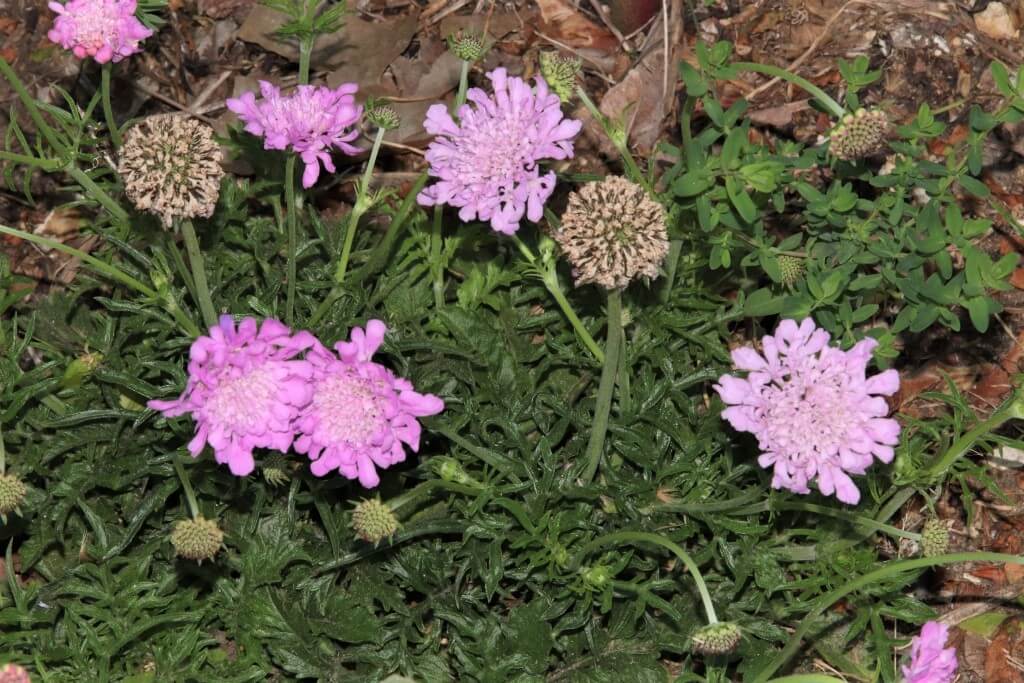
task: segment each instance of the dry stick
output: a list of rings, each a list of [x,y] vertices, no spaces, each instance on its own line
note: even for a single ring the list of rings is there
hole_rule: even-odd
[[[817,49],[829,34],[830,30],[841,14],[851,5],[859,3],[871,4],[871,0],[848,0],[828,20],[816,39],[812,43],[799,57],[788,65],[785,70],[793,72],[803,64]],[[776,77],[755,88],[745,95],[745,99],[751,101],[757,96],[778,84],[782,79]]]
[[[589,0],[590,4],[599,17],[602,22],[615,37],[624,49],[628,49],[628,42],[621,32],[614,25],[606,15],[607,9],[606,5],[603,6],[598,0]]]

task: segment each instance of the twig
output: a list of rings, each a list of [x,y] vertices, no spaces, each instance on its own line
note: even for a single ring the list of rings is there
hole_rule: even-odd
[[[396,149],[415,154],[421,157],[425,155],[424,151],[414,147],[395,142],[383,141],[382,145],[386,147]]]
[[[619,42],[623,49],[629,50],[629,45],[627,40],[614,24],[610,21],[606,15],[606,6],[603,8],[601,3],[596,0],[589,0],[589,3],[599,17],[601,21],[615,37]]]
[[[196,115],[200,109],[218,87],[222,84],[234,73],[230,71],[223,71],[213,82],[203,89],[199,95],[189,107],[189,111]]]

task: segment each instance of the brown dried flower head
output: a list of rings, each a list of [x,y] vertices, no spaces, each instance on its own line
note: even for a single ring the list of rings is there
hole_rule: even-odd
[[[669,247],[665,211],[661,204],[651,199],[642,187],[622,177],[610,176],[602,181],[588,184],[571,194],[560,228],[554,236],[571,265],[577,287],[591,282],[607,289],[623,289],[634,279],[641,277],[656,278]]]
[[[217,202],[220,184],[224,172],[220,164],[222,156],[212,128],[199,121],[172,115],[159,115],[146,118],[127,132],[121,151],[118,170],[124,182],[126,194],[136,208],[158,215],[165,227],[170,227],[174,218],[211,217]]]
[[[847,114],[840,123],[833,128],[831,135],[830,151],[836,157],[843,160],[852,161],[870,156],[880,152],[888,132],[889,124],[887,115],[881,109],[868,111],[862,108],[851,114]]]

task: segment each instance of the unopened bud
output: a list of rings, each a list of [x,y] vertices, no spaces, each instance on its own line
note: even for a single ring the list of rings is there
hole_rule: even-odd
[[[383,540],[392,536],[397,530],[399,526],[398,521],[390,507],[378,499],[374,498],[361,501],[352,512],[352,527],[360,538],[368,542],[376,544]]]
[[[742,634],[740,628],[735,624],[727,622],[720,622],[700,628],[692,637],[693,648],[699,653],[709,655],[719,655],[728,654],[734,651],[740,642]]]
[[[447,40],[449,49],[453,54],[461,60],[468,62],[475,62],[481,59],[486,51],[482,36],[471,34],[461,30],[448,36]]]

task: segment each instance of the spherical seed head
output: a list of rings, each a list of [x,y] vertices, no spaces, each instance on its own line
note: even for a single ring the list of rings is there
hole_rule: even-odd
[[[551,89],[556,93],[563,102],[567,102],[571,100],[576,84],[576,78],[580,71],[582,62],[579,57],[571,56],[562,56],[555,52],[549,51],[540,53],[540,67],[541,73]]]
[[[622,289],[638,277],[656,278],[669,247],[665,211],[662,205],[650,198],[642,187],[622,177],[612,176],[600,182],[590,183],[571,195],[559,230],[553,235],[573,268],[576,286],[593,283],[608,289]]]
[[[222,531],[214,520],[209,520],[200,516],[193,519],[188,519],[177,522],[171,534],[170,539],[178,556],[201,563],[204,560],[213,558],[219,550],[223,542],[224,535]]]
[[[399,527],[399,523],[390,507],[381,502],[378,497],[361,501],[352,512],[352,527],[360,538],[368,542],[375,544],[393,535]]]
[[[31,683],[30,677],[27,671],[22,667],[16,664],[9,663],[0,668],[0,683]]]
[[[732,653],[740,642],[742,634],[740,628],[735,624],[727,622],[720,622],[700,628],[692,637],[693,647],[697,652],[707,655],[722,655]]]
[[[782,282],[787,285],[792,285],[799,281],[803,276],[805,267],[804,260],[800,258],[786,255],[782,255],[778,257],[778,262],[782,276]]]
[[[398,128],[401,122],[397,111],[392,107],[388,105],[379,105],[367,110],[366,117],[370,122],[379,128],[387,130],[393,130]]]
[[[926,521],[922,530],[922,554],[926,557],[932,557],[944,554],[949,550],[949,534],[948,529],[943,521],[936,518],[933,518]]]
[[[17,511],[28,492],[27,486],[18,478],[13,475],[4,474],[0,476],[0,516],[5,516],[9,513]]]
[[[833,156],[843,160],[852,161],[864,158],[880,152],[888,132],[889,124],[888,117],[880,110],[868,111],[862,108],[854,114],[849,114],[832,130],[830,149]]]
[[[211,127],[199,121],[172,115],[160,115],[147,118],[129,130],[125,137],[117,170],[124,181],[126,195],[136,208],[159,216],[164,226],[169,227],[175,217],[184,219],[211,216],[217,203],[220,185],[224,172],[220,165],[222,154]]]
[[[482,36],[479,36],[463,32],[461,30],[448,36],[447,42],[450,51],[461,60],[469,62],[475,62],[482,58],[485,53],[485,47]]]

